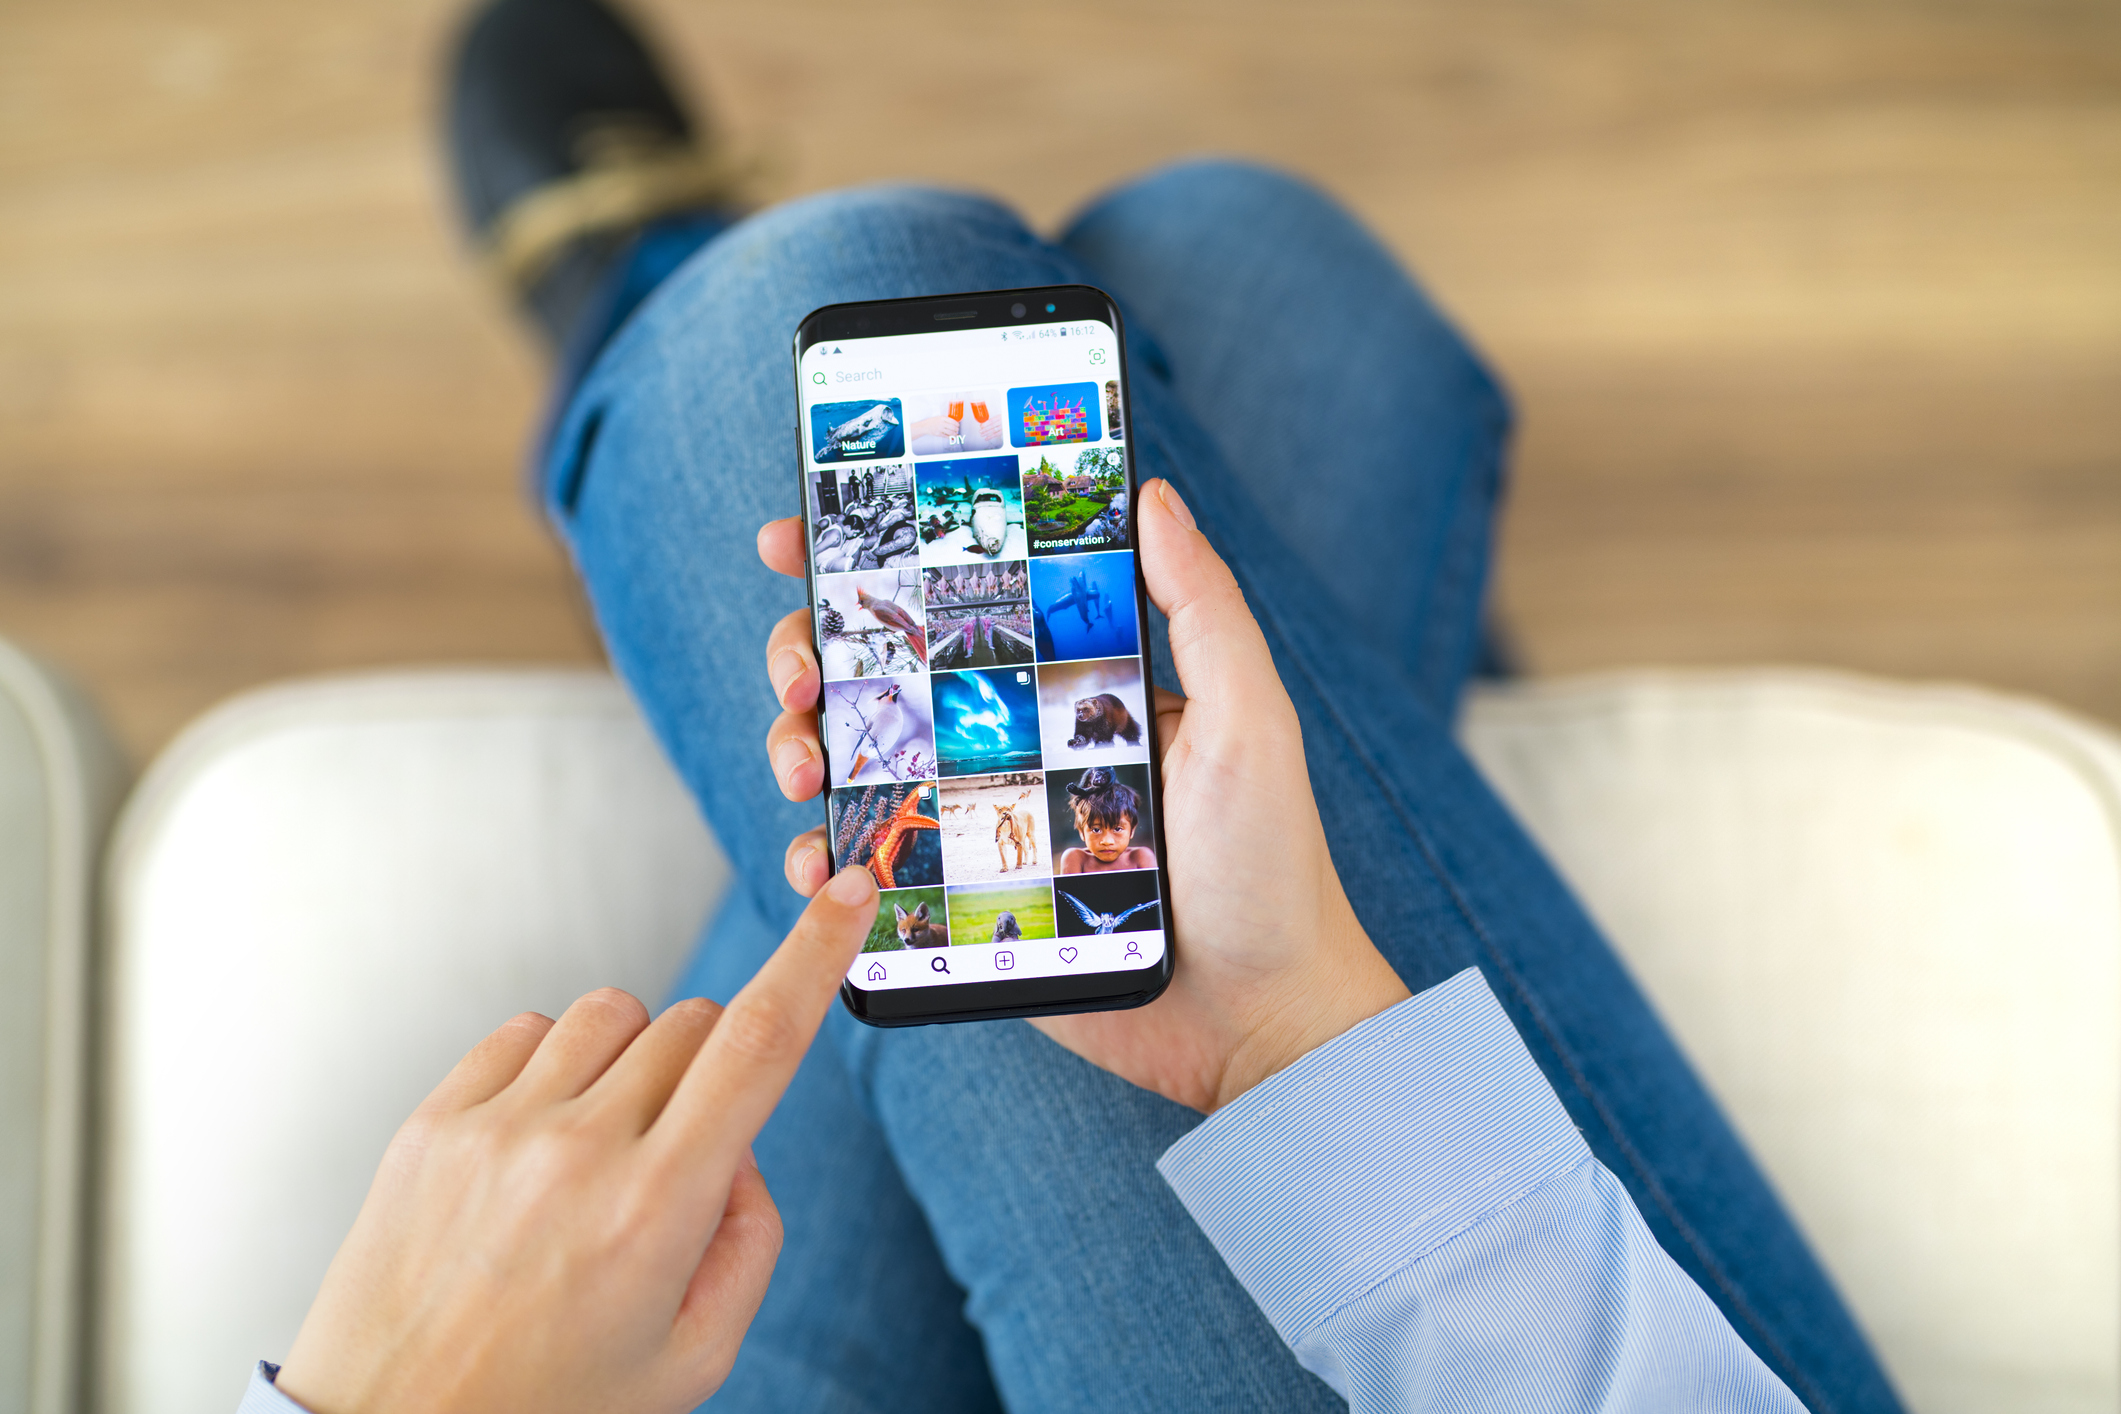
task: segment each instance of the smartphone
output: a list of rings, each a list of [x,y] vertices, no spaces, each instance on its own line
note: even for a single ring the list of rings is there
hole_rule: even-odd
[[[869,867],[882,890],[878,917],[841,990],[845,1005],[865,1023],[889,1026],[1127,1008],[1154,1000],[1172,976],[1159,754],[1147,650],[1147,602],[1136,555],[1128,389],[1121,317],[1108,295],[1088,286],[1066,286],[827,306],[808,315],[795,336],[800,477],[815,644],[824,682],[819,706],[832,865]]]

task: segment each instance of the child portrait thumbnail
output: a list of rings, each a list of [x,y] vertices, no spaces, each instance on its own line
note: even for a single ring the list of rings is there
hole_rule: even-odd
[[[1124,658],[1040,665],[1038,670],[1044,761],[1048,768],[1061,770],[1126,762],[1145,762],[1149,757],[1148,734],[1155,726],[1148,713],[1140,659]]]
[[[1055,902],[1050,884],[1044,879],[1029,883],[952,885],[948,888],[948,930],[950,945],[997,944],[1054,939],[1056,935]]]
[[[906,442],[901,405],[898,399],[873,399],[814,404],[810,410],[813,460],[819,464],[864,459],[894,460],[904,457]]]
[[[822,468],[809,474],[811,532],[814,563],[820,575],[914,564],[918,560],[915,484],[910,462],[853,468]]]
[[[1126,552],[1042,558],[1031,562],[1029,571],[1035,636],[1040,660],[1049,661],[1139,655],[1140,649],[1134,557]]]
[[[1023,506],[1015,454],[917,463],[918,527],[922,563],[933,565],[1025,559],[1027,552]]]
[[[829,681],[863,677],[881,677],[921,671],[926,667],[928,648],[920,569],[907,564],[903,567],[818,576],[816,613],[823,679]]]
[[[946,880],[952,884],[1052,874],[1053,870],[1049,839],[1048,792],[1044,777],[1037,772],[1013,772],[989,776],[945,778],[940,784],[941,851]]]
[[[862,949],[864,953],[947,947],[949,943],[946,913],[946,896],[943,887],[917,887],[883,892],[880,896],[877,915]]]
[[[1026,561],[930,567],[923,570],[931,665],[940,670],[1029,664],[1034,658],[1034,636]]]
[[[937,816],[937,793],[934,781],[843,788],[830,793],[833,856],[839,867],[868,867],[880,889],[939,884],[944,881],[942,836]]]
[[[1095,382],[1084,382],[1014,388],[1008,391],[1008,414],[1013,444],[1019,448],[1102,440],[1100,408],[1102,392]]]
[[[1147,764],[1124,764],[1048,773],[1047,788],[1054,852],[1053,873],[1067,875],[1156,868],[1157,864],[1149,803],[1149,774]]]
[[[1023,453],[1021,469],[1025,515],[1033,555],[1045,555],[1128,548],[1128,496],[1124,455],[1120,447],[1087,447],[1071,453]]]
[[[1008,445],[1004,426],[1005,406],[999,389],[973,389],[923,395],[906,399],[907,435],[914,456],[954,455],[999,450]]]
[[[942,775],[981,775],[1037,769],[1040,756],[1038,688],[1032,667],[936,672],[929,679],[934,693],[937,757]]]
[[[1057,932],[1062,937],[1136,933],[1161,929],[1163,925],[1158,888],[1159,873],[1146,870],[1122,873],[1065,876],[1054,881]]]
[[[927,780],[936,776],[934,720],[927,676],[907,675],[898,677],[827,683],[821,695],[821,713],[832,787]]]

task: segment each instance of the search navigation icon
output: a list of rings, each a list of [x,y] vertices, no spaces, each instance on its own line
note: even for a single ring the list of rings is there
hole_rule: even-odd
[[[827,382],[826,374],[822,371],[815,371],[812,376],[813,383],[824,386]]]
[[[933,971],[947,974],[950,971],[945,957],[937,956],[931,960],[931,967]]]

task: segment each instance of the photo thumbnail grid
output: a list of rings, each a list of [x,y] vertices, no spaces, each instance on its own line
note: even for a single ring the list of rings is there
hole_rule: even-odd
[[[1147,701],[1116,381],[1014,388],[979,387],[813,405],[806,491],[814,555],[832,842],[837,861],[870,867],[885,897],[864,952],[1144,932],[1163,927],[1149,802]]]

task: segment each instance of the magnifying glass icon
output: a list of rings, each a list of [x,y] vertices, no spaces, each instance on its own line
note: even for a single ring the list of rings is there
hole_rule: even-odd
[[[818,385],[825,385],[827,381],[824,371],[815,371],[812,376],[812,382]]]
[[[947,974],[949,970],[947,961],[944,957],[938,956],[931,959],[931,967],[933,971]]]

